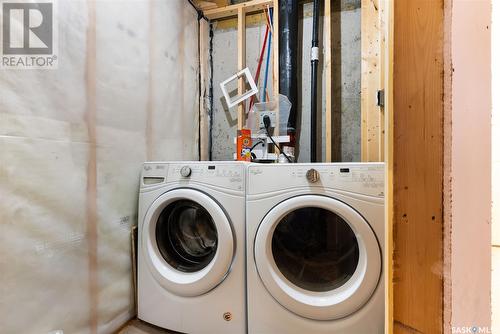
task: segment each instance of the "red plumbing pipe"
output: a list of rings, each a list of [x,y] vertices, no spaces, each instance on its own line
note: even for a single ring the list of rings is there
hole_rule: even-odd
[[[263,60],[264,54],[266,48],[267,40],[269,32],[269,27],[270,26],[266,25],[266,31],[265,36],[262,47],[259,60],[258,66],[256,70],[255,80],[258,84],[259,77],[260,75],[260,71]],[[254,103],[254,99],[255,95],[253,96],[252,96],[250,100],[249,107],[248,111],[250,111]]]

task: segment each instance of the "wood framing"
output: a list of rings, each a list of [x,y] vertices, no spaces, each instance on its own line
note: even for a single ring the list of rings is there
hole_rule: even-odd
[[[215,20],[227,18],[237,16],[240,9],[243,8],[246,13],[251,13],[263,10],[268,6],[272,7],[275,0],[253,0],[246,2],[242,3],[223,7],[219,8],[211,9],[204,11],[204,15],[210,20]]]
[[[238,71],[243,70],[246,66],[246,14],[244,5],[238,8],[238,32],[237,30],[238,38]],[[238,105],[238,130],[242,129],[244,125],[245,107],[247,103],[243,102]],[[238,78],[238,95],[242,95],[246,89],[246,83],[244,78]]]
[[[331,61],[332,53],[332,35],[331,12],[331,0],[324,0],[324,24],[325,44],[324,48],[325,52],[325,94],[326,92],[325,101],[325,132],[326,137],[325,142],[325,158],[326,162],[332,162],[332,112],[332,59]]]
[[[272,35],[273,55],[272,57],[273,61],[273,74],[272,78],[273,86],[273,94],[276,101],[279,101],[279,39],[279,0],[273,0],[273,4],[274,9],[273,14],[273,31]],[[275,127],[274,134],[276,136],[280,135],[279,130],[280,119],[279,108],[276,112],[276,124],[279,125]]]
[[[382,65],[384,61],[382,57],[383,41],[383,32],[381,29],[381,23],[383,16],[380,10],[382,1],[378,0],[361,0],[361,47],[362,63],[361,86],[361,153],[362,161],[371,162],[383,161],[384,147],[384,117],[383,108],[377,105],[377,92],[383,88],[383,70]]]
[[[391,218],[393,222],[393,329],[394,333],[443,333],[443,327],[443,117],[444,113],[443,92],[444,69],[443,40],[444,5],[442,0],[407,0],[394,2],[393,101],[393,119],[388,122],[393,124],[389,144],[394,152],[387,165],[393,179],[386,180],[394,186],[388,205],[393,205],[393,214]]]
[[[253,0],[242,3],[213,9],[208,9],[203,11],[204,16],[211,20],[220,20],[230,18],[236,16],[237,20],[238,70],[239,71],[246,67],[246,15],[257,11],[261,11],[271,7],[276,8],[273,15],[273,30],[272,34],[273,56],[273,75],[272,79],[273,93],[276,99],[278,99],[279,85],[279,49],[278,28],[279,30],[277,9],[279,4],[278,0]],[[238,129],[243,129],[245,118],[245,102],[238,104],[238,123],[237,125]],[[246,81],[242,78],[238,80],[238,94],[241,95],[245,90]],[[279,127],[275,127],[275,134],[279,136]],[[279,112],[277,112],[276,121],[279,125]]]
[[[194,4],[195,4],[198,9],[203,10],[214,9],[218,7],[216,3],[209,1],[195,0]]]
[[[394,313],[393,292],[393,254],[394,250],[393,235],[394,210],[393,206],[394,200],[394,190],[393,186],[394,168],[394,157],[393,152],[394,140],[393,91],[393,63],[394,41],[394,2],[391,0],[381,0],[381,10],[383,21],[383,34],[385,42],[381,51],[383,51],[383,63],[384,89],[386,93],[384,97],[385,113],[384,126],[385,130],[384,139],[384,157],[386,166],[385,187],[385,240],[384,247],[386,251],[384,259],[385,285],[385,294],[386,298],[385,311],[385,326],[386,334],[393,334]]]

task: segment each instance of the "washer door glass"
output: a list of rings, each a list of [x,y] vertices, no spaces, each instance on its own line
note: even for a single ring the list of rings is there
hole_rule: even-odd
[[[229,272],[236,247],[230,220],[218,202],[203,192],[192,189],[181,188],[168,191],[158,197],[147,210],[144,220],[139,227],[142,261],[139,266],[145,263],[150,272],[159,284],[174,294],[182,296],[199,296],[213,289],[225,279]]]
[[[213,220],[208,211],[197,203],[190,200],[180,200],[170,204],[163,210],[158,219],[156,226],[156,239],[158,247],[163,258],[174,268],[181,271],[189,273],[198,271],[206,267],[211,261],[216,254],[217,246],[217,230]]]
[[[343,218],[331,211],[315,207],[308,207],[291,211],[277,224],[272,239],[272,253],[277,266],[283,275],[291,282],[301,288],[311,291],[320,292],[332,290],[341,286],[351,278],[357,268],[359,257],[359,249],[355,234]]]

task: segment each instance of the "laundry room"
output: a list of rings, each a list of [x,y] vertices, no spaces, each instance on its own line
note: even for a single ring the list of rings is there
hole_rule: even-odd
[[[498,95],[500,78],[500,3],[485,0],[0,0],[1,58],[0,73],[0,334],[146,334],[150,333],[259,334],[500,333],[500,99]]]

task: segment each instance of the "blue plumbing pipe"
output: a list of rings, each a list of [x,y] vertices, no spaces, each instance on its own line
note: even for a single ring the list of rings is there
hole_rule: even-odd
[[[269,68],[270,58],[271,44],[272,34],[270,30],[269,32],[268,45],[267,55],[265,72],[264,81],[264,88],[262,94],[262,99],[261,97],[262,102],[265,102],[266,101],[267,81]],[[271,16],[270,19],[272,25],[272,9],[270,9]]]

